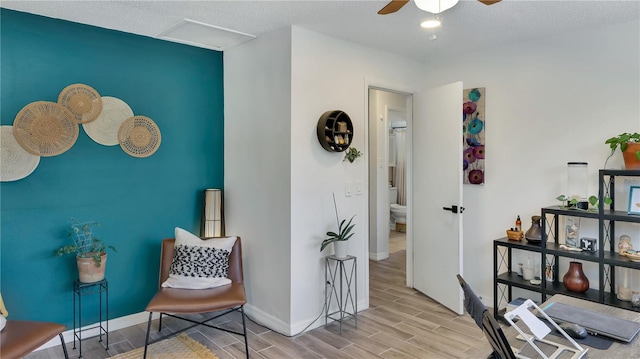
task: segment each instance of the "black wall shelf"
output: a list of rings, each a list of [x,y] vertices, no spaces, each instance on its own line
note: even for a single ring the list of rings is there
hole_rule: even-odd
[[[343,152],[350,146],[353,141],[354,132],[352,122],[350,118],[345,112],[338,110],[334,110],[330,111],[326,111],[320,118],[317,125],[317,134],[319,142],[324,149],[331,152]]]

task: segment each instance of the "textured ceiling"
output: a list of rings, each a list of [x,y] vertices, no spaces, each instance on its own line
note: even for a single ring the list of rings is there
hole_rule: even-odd
[[[640,19],[640,0],[612,1],[607,0],[591,1],[568,0],[564,1],[540,0],[533,1],[505,0],[489,7],[473,0],[461,0],[459,4],[442,14],[443,26],[433,31],[419,28],[419,22],[434,16],[420,10],[411,1],[396,13],[382,16],[376,12],[388,2],[372,0],[346,1],[93,1],[8,1],[2,0],[0,7],[152,37],[157,37],[185,19],[191,20],[259,37],[272,30],[293,25],[421,61],[464,55],[470,51],[541,38],[564,32],[574,32],[578,37],[583,29]],[[429,40],[429,35],[436,33],[437,37],[434,41]]]

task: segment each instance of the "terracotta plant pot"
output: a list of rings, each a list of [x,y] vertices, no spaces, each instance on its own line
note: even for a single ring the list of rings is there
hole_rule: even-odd
[[[572,261],[567,272],[563,278],[563,283],[566,289],[572,292],[581,293],[586,292],[589,288],[589,281],[582,269],[582,263]]]
[[[636,152],[640,150],[640,143],[628,143],[626,150],[622,152],[625,165],[625,168],[629,170],[634,169],[640,169],[640,160],[636,156]]]
[[[101,257],[101,261],[100,266],[97,266],[92,257],[81,257],[77,256],[77,262],[79,277],[80,282],[85,283],[92,283],[100,281],[105,278],[105,271],[107,258],[107,254],[103,253],[100,257]]]

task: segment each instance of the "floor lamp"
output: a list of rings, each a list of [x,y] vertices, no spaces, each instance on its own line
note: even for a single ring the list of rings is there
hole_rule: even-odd
[[[218,237],[225,236],[224,213],[224,207],[223,190],[219,189],[205,189],[204,194],[203,212],[201,222],[201,237],[207,238],[208,237]]]

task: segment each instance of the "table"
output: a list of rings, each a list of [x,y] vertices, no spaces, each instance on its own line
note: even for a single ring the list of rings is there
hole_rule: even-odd
[[[601,304],[567,296],[556,294],[543,303],[539,308],[543,308],[548,304],[552,302],[568,304],[625,319],[640,322],[640,313]],[[587,346],[588,351],[584,358],[592,359],[596,359],[600,358],[605,359],[621,359],[636,358],[640,357],[640,332],[630,343],[626,343],[614,341],[609,350],[600,350]],[[526,344],[526,341],[515,339],[518,333],[514,328],[510,327],[503,327],[504,333],[512,347],[521,348]],[[566,339],[549,334],[546,338],[561,344],[571,345]],[[533,358],[540,358],[532,348],[530,352],[525,350],[524,354]]]
[[[327,324],[328,319],[332,319],[340,323],[340,333],[342,333],[343,322],[348,319],[353,317],[355,321],[355,326],[357,329],[357,262],[356,257],[350,255],[343,258],[339,258],[334,255],[325,257],[325,325]],[[338,307],[338,310],[330,312],[331,305],[333,301],[334,297]],[[351,308],[350,313],[347,309],[349,303]],[[349,261],[352,266],[349,267]]]
[[[108,349],[108,282],[106,278],[100,281],[91,283],[85,283],[75,280],[73,284],[73,289],[74,293],[73,300],[73,334],[74,340],[72,349],[76,349],[76,339],[78,340],[79,348],[79,358],[82,358],[82,333],[94,329],[98,330],[99,341],[107,351]],[[98,294],[99,314],[99,322],[94,326],[86,328],[82,328],[82,314],[83,310],[82,303],[82,297],[95,294]],[[101,341],[104,334],[105,336],[105,342]],[[105,297],[103,301],[103,296]]]

